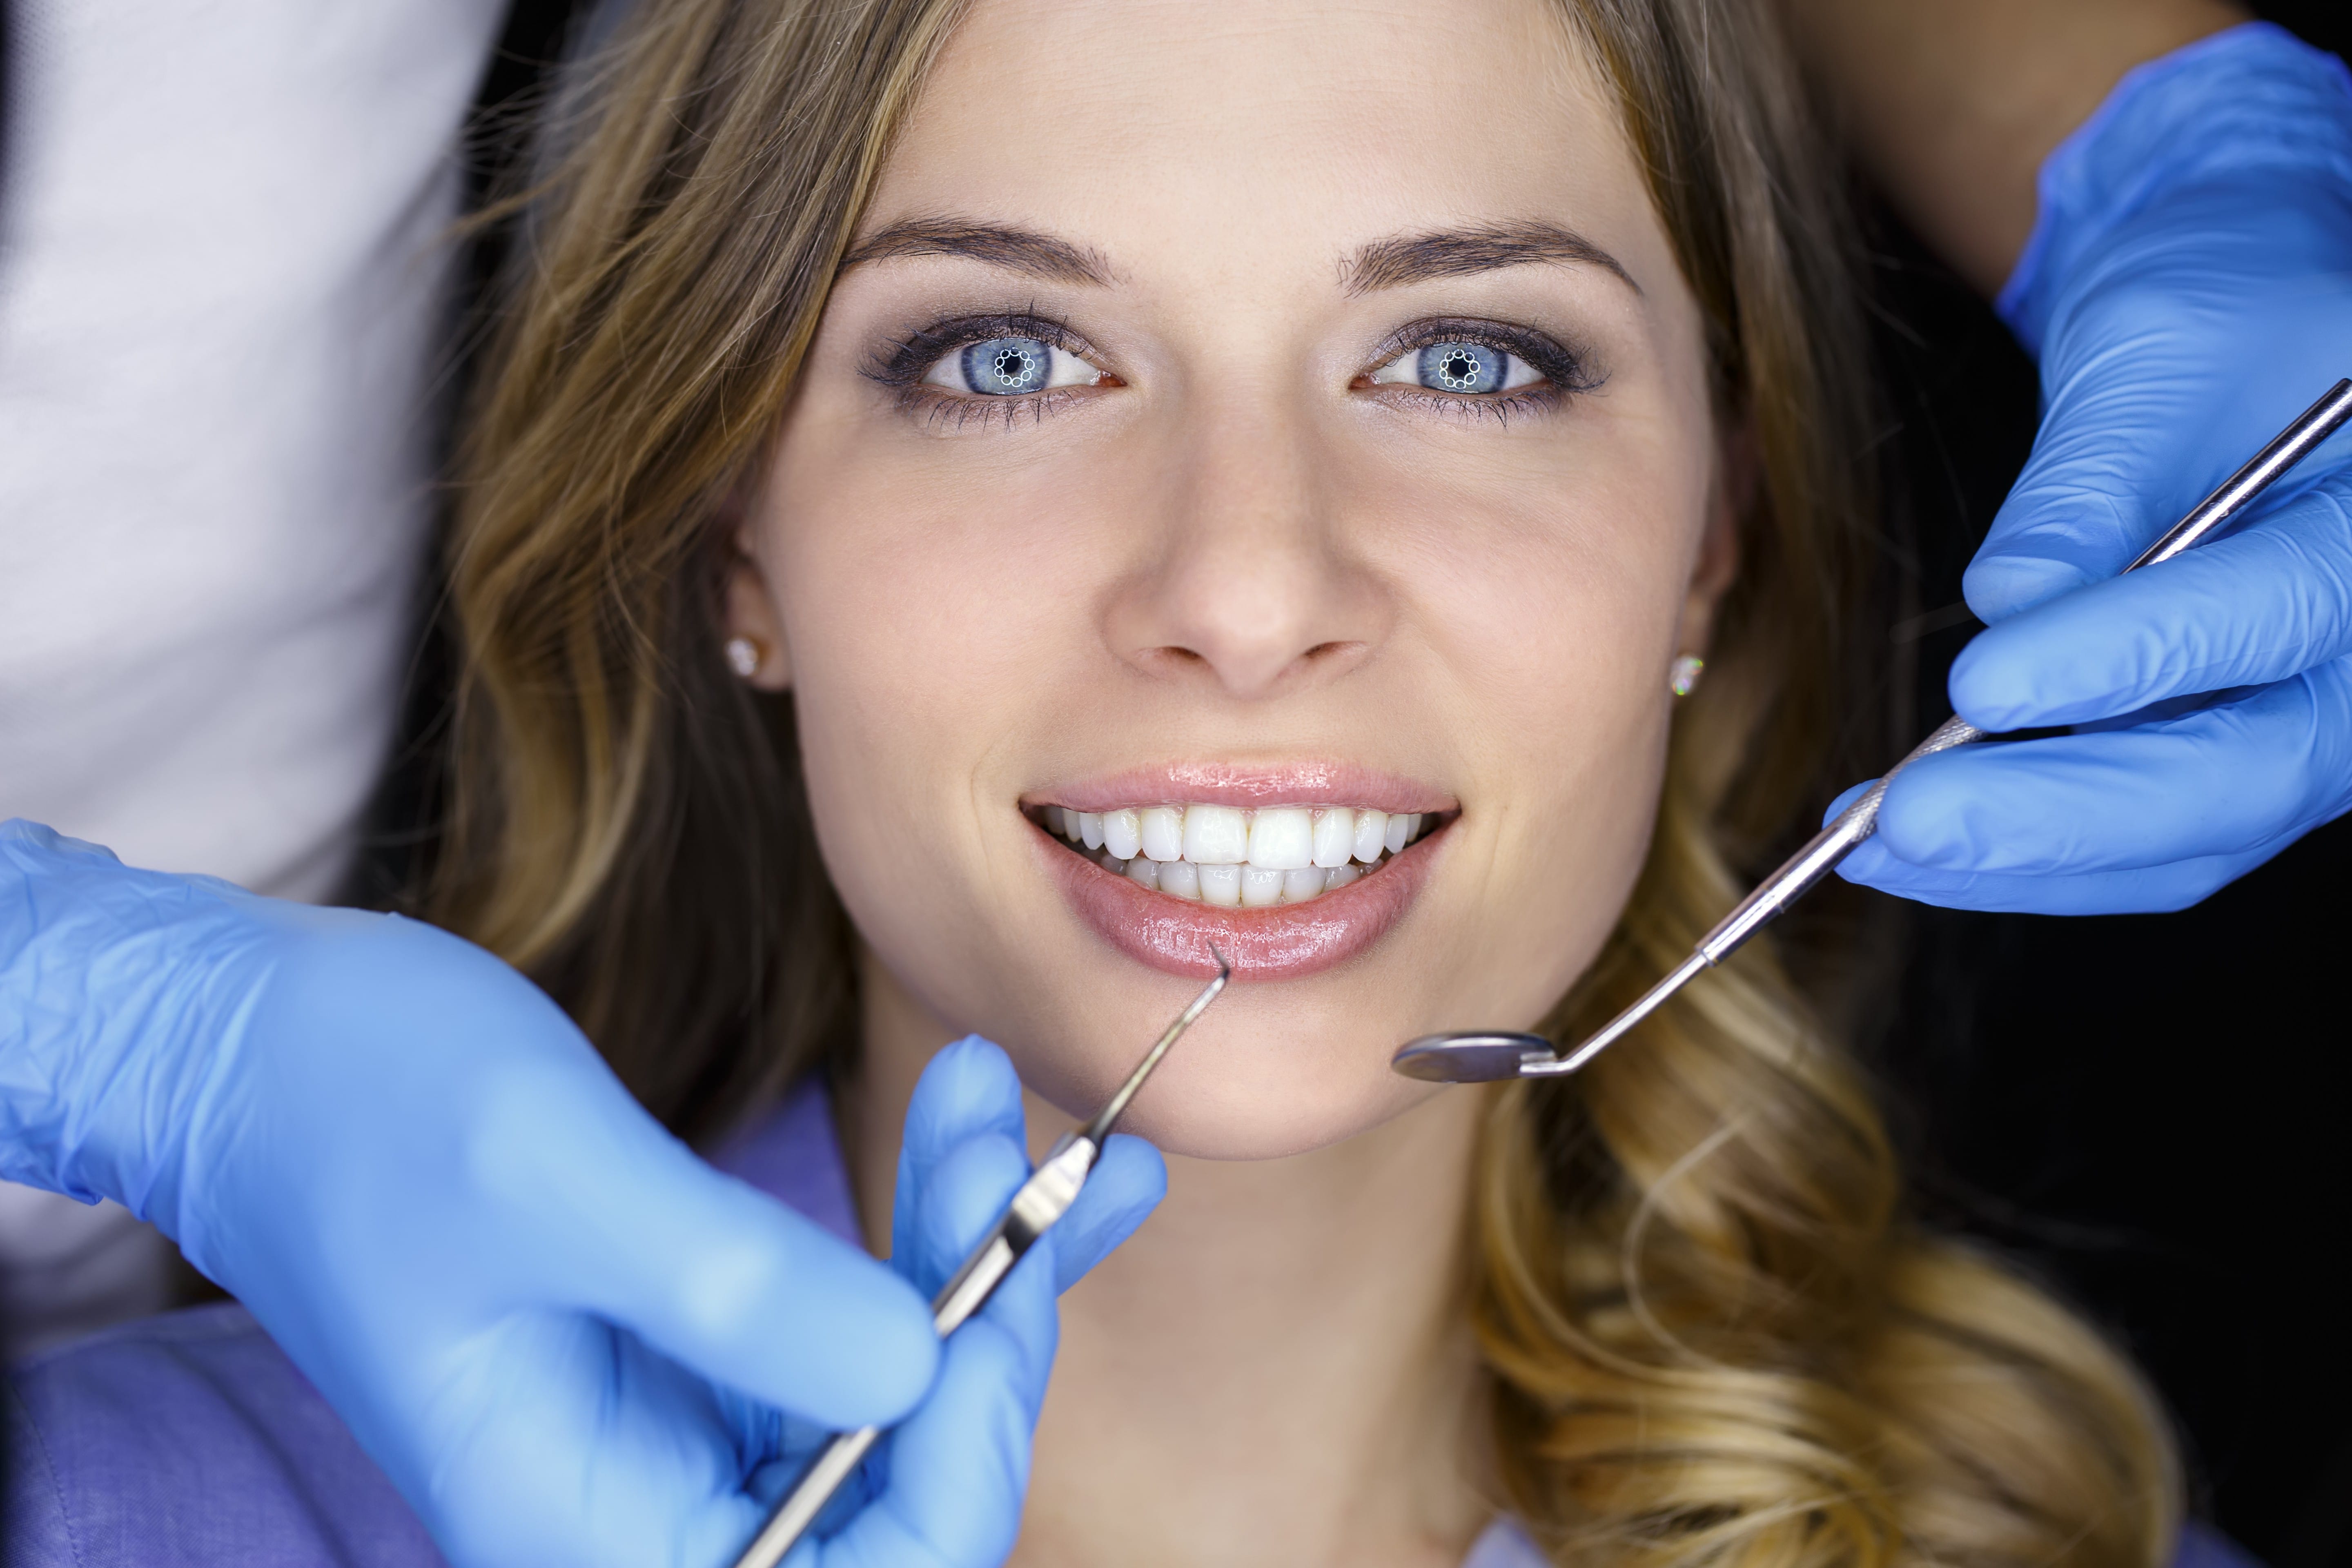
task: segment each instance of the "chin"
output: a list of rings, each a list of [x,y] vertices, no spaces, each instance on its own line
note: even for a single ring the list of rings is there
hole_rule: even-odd
[[[1328,1147],[1373,1129],[1424,1102],[1444,1089],[1402,1079],[1388,1070],[1390,1042],[1368,1050],[1365,1037],[1326,1042],[1302,1041],[1228,1030],[1220,1040],[1180,1062],[1172,1056],[1121,1122],[1119,1130],[1146,1138],[1166,1154],[1201,1160],[1258,1161],[1281,1159]]]

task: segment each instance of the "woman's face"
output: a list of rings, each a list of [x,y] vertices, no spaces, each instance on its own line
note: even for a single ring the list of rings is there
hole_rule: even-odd
[[[1128,1123],[1177,1153],[1262,1158],[1358,1132],[1434,1091],[1389,1073],[1391,1050],[1423,1032],[1536,1022],[1599,951],[1643,862],[1663,770],[1674,657],[1699,647],[1733,553],[1723,442],[1712,419],[1700,321],[1604,88],[1543,0],[982,0],[935,65],[832,296],[767,480],[746,520],[730,617],[771,649],[760,682],[793,689],[815,821],[831,876],[883,971],[945,1026],[1002,1042],[1034,1089],[1076,1115],[1106,1094],[1223,952],[1237,983],[1164,1067]]]

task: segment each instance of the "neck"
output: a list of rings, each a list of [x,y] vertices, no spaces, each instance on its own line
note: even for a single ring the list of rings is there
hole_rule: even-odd
[[[1014,1563],[1030,1568],[1117,1562],[1143,1568],[1337,1563],[1454,1568],[1490,1511],[1477,1473],[1480,1377],[1461,1309],[1469,1179],[1483,1097],[1459,1089],[1338,1146],[1277,1161],[1213,1162],[1170,1158],[1170,1195],[1139,1232],[1063,1298],[1061,1347],[1039,1426],[1030,1495]],[[870,957],[864,965],[866,1055],[857,1091],[844,1108],[855,1183],[869,1243],[886,1248],[900,1130],[915,1080],[929,1056],[958,1033],[929,1016]],[[1033,1096],[1027,1105],[1033,1152],[1043,1152],[1070,1119]]]

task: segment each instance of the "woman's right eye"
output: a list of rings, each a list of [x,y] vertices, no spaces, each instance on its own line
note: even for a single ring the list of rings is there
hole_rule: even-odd
[[[988,396],[1013,396],[1060,387],[1116,384],[1116,378],[1079,356],[1039,340],[1017,336],[1001,336],[972,342],[940,356],[922,377],[923,384],[961,394]]]

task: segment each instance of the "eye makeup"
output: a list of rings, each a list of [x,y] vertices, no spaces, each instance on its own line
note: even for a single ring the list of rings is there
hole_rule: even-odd
[[[1099,353],[1061,323],[1030,310],[963,316],[940,321],[880,345],[862,369],[867,378],[888,389],[898,410],[960,429],[974,421],[1000,420],[1008,426],[1018,416],[1039,418],[1070,399],[1126,384],[1098,366]],[[1093,379],[1050,385],[1042,374],[1033,391],[1005,371],[1012,359],[1066,357],[1096,373]],[[938,373],[944,367],[960,370],[963,377],[995,375],[1004,384],[984,390],[958,390]],[[973,348],[1017,345],[988,356],[985,366],[962,365]]]
[[[1041,417],[1077,398],[1127,384],[1099,366],[1099,354],[1063,323],[1032,310],[959,316],[940,321],[878,344],[861,370],[865,376],[890,391],[897,410],[961,430],[972,423]],[[1583,355],[1538,330],[1487,320],[1441,316],[1408,322],[1382,339],[1371,366],[1350,380],[1349,390],[1444,414],[1511,419],[1548,411],[1602,384]]]
[[[1488,319],[1427,318],[1402,325],[1381,343],[1372,366],[1351,382],[1351,389],[1448,415],[1508,420],[1557,408],[1575,395],[1594,391],[1604,380],[1580,353],[1544,332]],[[1541,379],[1521,380],[1517,372],[1521,365]]]

